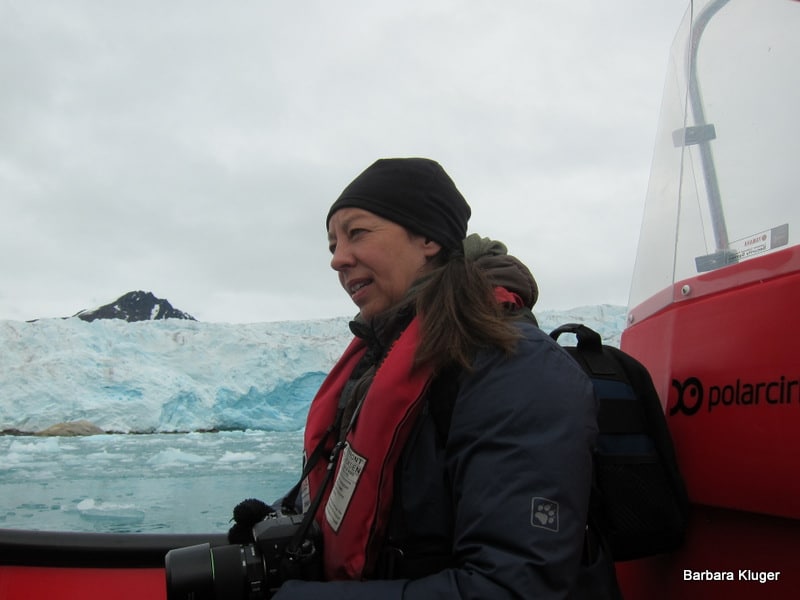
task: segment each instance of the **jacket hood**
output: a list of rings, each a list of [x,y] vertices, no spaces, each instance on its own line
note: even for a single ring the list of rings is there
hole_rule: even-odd
[[[507,247],[501,242],[482,237],[477,234],[471,234],[463,241],[464,253],[468,260],[473,260],[478,267],[486,274],[490,282],[495,286],[499,286],[519,295],[527,308],[532,309],[538,298],[538,286],[530,270],[517,258],[508,254]]]

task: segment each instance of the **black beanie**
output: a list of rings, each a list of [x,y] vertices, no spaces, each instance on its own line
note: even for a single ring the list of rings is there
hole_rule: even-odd
[[[472,211],[452,180],[437,162],[423,158],[389,158],[376,161],[351,182],[332,205],[326,219],[326,230],[332,216],[337,210],[348,207],[363,209],[403,226],[410,231],[424,236],[440,244],[446,249],[456,249],[461,247],[462,240],[466,237],[467,223]]]

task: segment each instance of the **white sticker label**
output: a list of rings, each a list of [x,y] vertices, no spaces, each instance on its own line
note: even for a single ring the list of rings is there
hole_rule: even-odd
[[[741,262],[747,259],[760,255],[776,248],[784,246],[788,244],[788,224],[785,224],[730,243],[729,248],[734,253],[735,259],[728,262]]]
[[[339,468],[325,510],[326,519],[333,530],[337,532],[345,515],[361,475],[367,462],[366,458],[361,456],[354,452],[348,443],[344,447],[340,461]]]

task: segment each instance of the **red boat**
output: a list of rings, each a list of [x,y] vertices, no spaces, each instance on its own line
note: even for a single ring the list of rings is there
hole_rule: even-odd
[[[793,343],[800,335],[800,319],[795,311],[800,300],[800,247],[793,229],[800,224],[800,176],[794,162],[800,155],[800,125],[795,114],[800,100],[800,35],[800,3],[788,1],[715,0],[695,3],[674,41],[629,304],[629,321],[620,345],[649,367],[663,404],[692,503],[692,521],[686,545],[677,554],[617,565],[626,598],[800,598],[800,435],[800,353]]]
[[[616,565],[626,599],[693,598],[800,598],[800,437],[794,433],[800,422],[800,363],[794,341],[800,338],[800,320],[793,311],[800,300],[800,242],[793,229],[800,224],[800,169],[793,163],[800,155],[800,127],[796,115],[800,99],[800,3],[792,0],[707,0],[692,3],[673,44],[629,304],[629,323],[621,347],[641,360],[652,373],[665,410],[692,503],[691,523],[685,546],[673,554]],[[164,556],[169,549],[205,542],[226,544],[224,535],[87,534],[0,530],[0,599],[52,598],[166,598]]]

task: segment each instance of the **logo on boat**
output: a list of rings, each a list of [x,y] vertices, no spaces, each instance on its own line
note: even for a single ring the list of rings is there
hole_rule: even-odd
[[[800,404],[800,379],[789,379],[782,375],[777,380],[769,381],[749,382],[738,379],[733,383],[720,385],[706,385],[697,377],[690,377],[682,381],[673,378],[672,387],[677,393],[674,403],[669,410],[669,417],[680,413],[689,417],[703,410],[709,413],[715,410],[734,407],[746,407],[760,405],[774,406],[781,405]]]

